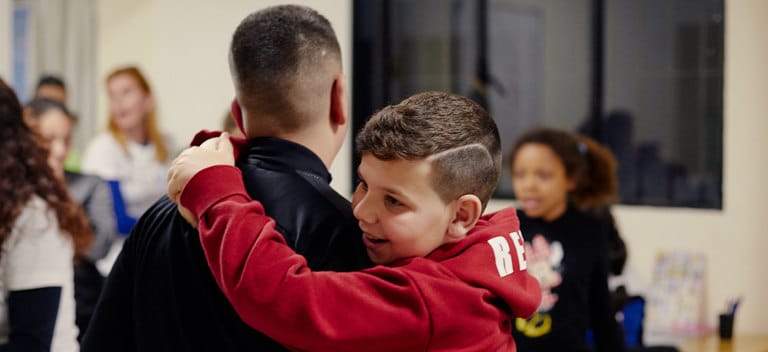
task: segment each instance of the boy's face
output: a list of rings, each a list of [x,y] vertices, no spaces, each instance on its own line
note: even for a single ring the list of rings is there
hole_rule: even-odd
[[[413,161],[407,160],[381,160],[371,155],[365,154],[362,158],[358,171],[361,180],[354,193],[352,203],[356,217],[363,232],[363,239],[368,255],[374,263],[386,265],[399,259],[418,256],[425,256],[447,241],[447,228],[454,215],[454,202],[446,204],[434,190],[430,183],[431,164],[424,160]]]

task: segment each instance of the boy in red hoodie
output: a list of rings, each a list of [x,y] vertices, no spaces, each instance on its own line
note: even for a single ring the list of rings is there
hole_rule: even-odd
[[[210,141],[200,147],[188,149],[175,161],[169,173],[169,194],[197,220],[205,255],[216,281],[245,323],[292,349],[304,351],[516,351],[509,321],[515,317],[528,317],[538,308],[542,292],[536,280],[528,275],[518,219],[513,208],[481,216],[499,178],[501,159],[499,135],[495,123],[483,108],[462,96],[434,92],[418,94],[378,112],[362,128],[355,145],[362,158],[358,171],[360,181],[351,200],[369,257],[378,266],[355,273],[311,272],[303,257],[290,250],[259,202],[250,199],[244,188],[239,170],[233,166],[232,146],[226,138]]]

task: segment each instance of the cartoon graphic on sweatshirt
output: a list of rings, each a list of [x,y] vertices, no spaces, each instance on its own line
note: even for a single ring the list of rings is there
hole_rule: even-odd
[[[542,298],[541,303],[536,313],[530,318],[526,320],[521,318],[516,319],[516,326],[517,330],[529,337],[537,337],[549,333],[551,326],[551,315],[548,313],[558,300],[558,295],[551,291],[562,282],[562,268],[561,264],[564,256],[562,245],[558,240],[550,243],[540,234],[536,234],[530,242],[525,242],[525,253],[527,254],[528,266],[527,271],[538,280],[542,289]]]

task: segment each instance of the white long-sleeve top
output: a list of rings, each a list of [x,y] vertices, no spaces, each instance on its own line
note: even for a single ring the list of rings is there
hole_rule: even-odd
[[[109,132],[105,132],[96,136],[88,145],[83,155],[81,166],[82,172],[96,175],[105,180],[115,180],[119,182],[121,193],[125,202],[126,211],[129,216],[137,218],[157,200],[166,193],[166,180],[167,172],[172,157],[164,163],[158,162],[155,158],[155,145],[151,143],[141,144],[129,141],[127,143],[128,155]],[[167,149],[172,154],[175,150],[174,145],[170,138],[164,137]]]
[[[75,323],[75,306],[73,282],[73,262],[74,250],[71,238],[60,230],[55,213],[40,197],[33,196],[16,219],[11,234],[3,244],[0,259],[0,338],[0,344],[7,342],[9,335],[7,297],[10,291],[27,290],[48,287],[62,287],[51,347],[51,351],[63,352],[76,351],[80,348],[77,341],[78,329]]]

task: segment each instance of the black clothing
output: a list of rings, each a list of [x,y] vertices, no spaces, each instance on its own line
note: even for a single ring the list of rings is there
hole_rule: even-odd
[[[74,281],[75,313],[75,322],[79,330],[77,338],[79,343],[82,339],[89,324],[99,298],[105,279],[94,264],[87,257],[79,257],[76,261],[73,272]]]
[[[331,176],[322,161],[313,153],[301,145],[274,138],[257,138],[249,143],[247,155],[239,159],[238,166],[243,172],[246,189],[250,196],[263,204],[266,214],[276,220],[276,228],[286,239],[288,245],[307,259],[309,267],[316,270],[351,271],[372,266],[366,254],[357,220],[353,217],[350,202],[330,188]]]
[[[264,351],[285,350],[265,336],[251,329],[241,321],[217,286],[207,265],[197,233],[179,216],[174,203],[164,196],[142,216],[127,240],[105,285],[103,293],[81,347],[82,352],[131,350],[152,351]],[[242,171],[246,187],[251,196],[262,202],[268,215],[275,218],[288,243],[307,258],[311,269],[346,271],[357,270],[371,265],[365,254],[361,235],[349,203],[329,187],[330,174],[317,156],[303,146],[275,138],[261,138],[251,141],[247,152],[239,158],[238,166]]]
[[[607,248],[605,227],[594,217],[570,207],[562,216],[551,222],[527,217],[522,211],[518,211],[522,231],[526,241],[531,241],[537,235],[543,235],[550,246],[553,269],[562,275],[562,282],[551,290],[559,299],[549,311],[536,313],[529,321],[519,319],[513,328],[513,333],[519,352],[549,352],[590,351],[587,342],[587,329],[594,331],[596,352],[620,352],[626,350],[622,332],[615,318],[607,283]]]
[[[7,343],[0,346],[0,352],[11,351],[44,352],[50,350],[52,343],[62,290],[62,287],[44,287],[34,289],[10,291],[7,298],[8,318],[8,325],[10,329]]]

